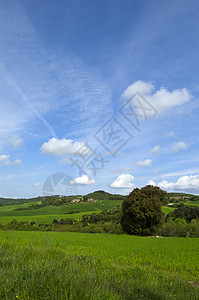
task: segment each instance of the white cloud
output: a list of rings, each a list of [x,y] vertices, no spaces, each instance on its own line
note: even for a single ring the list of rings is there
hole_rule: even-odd
[[[150,159],[145,159],[147,160],[139,161],[138,160],[137,165],[141,167],[148,167],[152,165],[152,160]]]
[[[156,153],[159,152],[160,148],[160,146],[158,145],[156,146],[154,146],[151,150],[152,153]]]
[[[135,177],[130,174],[122,174],[118,176],[115,180],[110,186],[110,187],[115,188],[133,188],[135,186],[133,182],[132,182],[134,178]]]
[[[95,182],[95,180],[90,178],[88,177],[90,176],[88,176],[84,174],[85,175],[83,175],[80,177],[78,177],[70,181],[70,184],[74,184],[87,185],[94,184]]]
[[[10,161],[10,155],[8,155],[2,154],[4,155],[0,155],[0,164],[3,165],[20,165],[22,163],[20,159],[17,159],[13,162]]]
[[[39,184],[38,182],[34,184],[35,187],[39,187],[40,186],[40,182]]]
[[[135,82],[129,86],[128,87],[123,93],[122,96],[125,98],[130,98],[136,94],[138,92],[144,95],[147,95],[151,93],[154,89],[154,87],[152,83],[148,82],[144,82],[140,80]]]
[[[164,180],[158,184],[159,187],[163,189],[174,190],[188,190],[199,191],[199,175],[191,175],[189,176],[185,176],[179,177],[179,179],[175,182],[169,182],[166,180]]]
[[[148,185],[156,186],[156,184],[153,180],[149,180],[147,184]]]
[[[7,143],[15,148],[20,146],[23,142],[23,139],[18,136],[13,136],[13,137],[9,139],[6,141]]]
[[[8,155],[2,154],[4,155],[0,155],[0,164],[5,165],[11,165],[11,163],[9,159],[10,157],[10,155]]]
[[[63,156],[69,154],[74,154],[78,155],[78,153],[83,155],[87,155],[91,150],[85,146],[85,143],[75,142],[73,140],[69,139],[62,139],[52,138],[47,142],[46,142],[42,145],[40,149],[41,149],[43,153],[58,156]]]
[[[175,107],[180,106],[187,102],[191,100],[192,96],[186,88],[173,90],[171,93],[164,88],[163,87],[156,91],[154,91],[155,89],[154,85],[152,83],[139,80],[135,82],[126,89],[122,95],[123,97],[128,99],[132,98],[132,102],[137,100],[132,97],[138,92],[157,110],[157,112],[160,114],[164,112],[168,111]],[[147,112],[147,115],[150,116],[150,112]]]
[[[16,159],[13,163],[13,164],[18,165],[22,164],[22,161],[20,159]]]
[[[186,150],[187,149],[187,145],[183,142],[176,142],[178,143],[174,143],[173,142],[171,151],[174,152],[179,152],[181,150]]]

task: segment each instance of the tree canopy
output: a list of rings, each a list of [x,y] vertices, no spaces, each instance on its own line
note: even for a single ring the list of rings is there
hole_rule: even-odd
[[[140,189],[136,188],[124,199],[122,206],[122,214],[121,223],[123,230],[129,234],[142,235],[149,235],[153,234],[157,227],[161,226],[163,222],[163,218],[164,214],[162,212],[162,206],[167,200],[167,193],[158,187],[149,185]]]

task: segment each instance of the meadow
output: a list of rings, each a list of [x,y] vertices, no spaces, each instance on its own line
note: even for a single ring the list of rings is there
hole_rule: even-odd
[[[198,252],[199,246],[199,239],[139,237],[135,236],[98,234],[43,232],[32,232],[0,231],[0,299],[51,299],[55,300],[64,299],[178,299],[199,299],[199,268],[198,264],[199,258]]]

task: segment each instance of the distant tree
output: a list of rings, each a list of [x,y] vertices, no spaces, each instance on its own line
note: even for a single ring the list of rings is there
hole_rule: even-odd
[[[167,215],[167,219],[169,219],[171,216],[174,220],[180,218],[182,219],[185,219],[188,223],[192,221],[191,220],[199,218],[199,207],[195,207],[183,206],[185,207],[180,207]]]
[[[167,197],[167,193],[163,191],[158,187],[151,186],[147,186],[140,189],[136,188],[127,196],[123,202],[122,207],[122,214],[121,223],[123,230],[129,234],[140,235],[150,235],[154,233],[157,228],[163,224],[163,218],[164,214],[162,212],[162,206],[165,201]]]

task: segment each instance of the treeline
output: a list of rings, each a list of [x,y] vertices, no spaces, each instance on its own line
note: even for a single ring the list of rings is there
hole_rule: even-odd
[[[92,213],[94,214],[87,214],[83,215],[80,221],[69,218],[59,220],[55,219],[51,223],[47,224],[38,224],[34,221],[30,222],[20,221],[14,220],[4,226],[0,224],[0,229],[5,230],[9,230],[32,231],[56,231],[60,232],[65,231],[73,232],[96,233],[109,233],[122,234],[123,232],[122,228],[120,224],[121,214],[121,208],[117,207],[114,209],[101,211],[99,214]]]
[[[6,225],[0,225],[0,229],[5,230],[11,230],[34,231],[56,231],[60,232],[65,231],[77,232],[92,233],[104,233],[123,234],[125,233],[121,225],[122,210],[119,206],[110,210],[105,210],[97,214],[98,213],[87,214],[83,215],[80,221],[69,218],[59,220],[55,219],[49,224],[37,224],[34,221],[30,222],[26,222],[14,220]],[[161,227],[157,228],[153,235],[159,235],[165,237],[199,237],[199,208],[183,207],[175,210],[164,217],[164,221]]]

